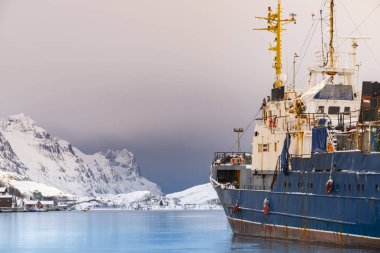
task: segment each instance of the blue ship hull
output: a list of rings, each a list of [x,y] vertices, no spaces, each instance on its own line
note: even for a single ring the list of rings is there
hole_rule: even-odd
[[[256,30],[266,30],[276,34],[275,40],[277,44],[269,49],[276,52],[273,67],[277,70],[270,96],[263,99],[260,109],[254,118],[256,123],[252,143],[252,153],[240,152],[240,133],[246,133],[247,129],[233,128],[238,133],[237,152],[216,152],[211,169],[210,181],[218,194],[234,234],[249,236],[256,236],[356,247],[368,247],[380,249],[380,82],[363,82],[361,91],[354,85],[358,73],[356,59],[357,38],[351,37],[352,41],[350,56],[351,60],[342,68],[339,63],[339,54],[335,53],[334,30],[334,0],[324,1],[324,6],[321,10],[321,32],[323,36],[323,21],[329,20],[330,43],[327,50],[317,53],[317,64],[308,69],[309,77],[303,91],[295,89],[295,76],[292,84],[288,83],[282,74],[281,53],[281,36],[282,26],[295,20],[293,14],[291,19],[281,19],[281,1],[278,1],[277,13],[269,6],[267,17],[258,17],[267,21],[268,26]],[[330,13],[329,17],[323,13],[326,7]],[[261,111],[262,117],[257,118]]]
[[[221,187],[215,187],[232,229],[235,234],[247,236],[254,236],[303,241],[314,243],[333,244],[346,246],[380,248],[380,153],[365,154],[353,151],[349,152],[316,154],[309,158],[291,158],[291,165],[292,169],[287,175],[280,173],[274,177],[271,189],[267,190],[249,189],[254,187],[247,185],[243,185],[236,189]],[[332,192],[326,192],[326,183],[330,178],[334,179]],[[268,213],[264,214],[264,200],[268,201]],[[227,168],[222,166],[213,166],[213,170],[222,170]],[[242,166],[229,166],[229,170],[233,169],[240,170]]]

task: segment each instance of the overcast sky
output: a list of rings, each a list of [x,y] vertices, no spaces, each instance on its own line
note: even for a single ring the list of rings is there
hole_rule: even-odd
[[[208,181],[208,172],[214,151],[229,151],[237,138],[232,131],[233,127],[245,127],[256,113],[264,96],[268,95],[273,82],[272,55],[267,49],[274,36],[266,32],[251,29],[267,25],[253,17],[265,15],[268,5],[276,6],[277,1],[246,0],[17,0],[0,0],[0,82],[1,88],[0,117],[23,112],[30,116],[53,135],[68,140],[86,153],[126,147],[135,154],[144,176],[160,185],[166,193],[175,191]],[[362,63],[358,80],[380,80],[380,11],[380,0],[336,0],[339,34],[370,36],[370,40],[359,42],[358,61]],[[297,86],[303,89],[307,76],[306,67],[312,65],[314,52],[320,49],[320,29],[316,29],[312,42],[304,42],[313,22],[311,16],[313,10],[319,11],[322,1],[308,0],[283,0],[284,15],[293,12],[297,14],[297,24],[288,26],[283,38],[283,70],[291,77],[293,55],[296,51],[304,59],[297,75]],[[249,152],[253,129],[244,136],[243,149]],[[309,45],[307,54],[303,57],[301,45]],[[339,49],[347,49],[350,43],[344,42]],[[359,24],[359,29],[352,33]]]

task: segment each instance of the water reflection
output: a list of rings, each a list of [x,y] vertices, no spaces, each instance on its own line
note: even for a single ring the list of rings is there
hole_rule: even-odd
[[[36,213],[0,213],[0,222],[2,230],[0,234],[0,252],[22,253],[26,252],[51,253],[87,252],[96,253],[124,252],[159,253],[175,253],[182,252],[186,253],[209,252],[227,253],[254,252],[266,253],[273,252],[301,253],[306,252],[362,253],[375,251],[335,248],[274,240],[233,236],[226,219],[226,217],[222,211],[122,211],[62,212]]]

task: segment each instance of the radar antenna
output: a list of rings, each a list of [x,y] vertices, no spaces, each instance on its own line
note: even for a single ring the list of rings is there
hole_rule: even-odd
[[[296,23],[296,14],[292,13],[290,14],[290,18],[286,19],[282,19],[281,16],[282,11],[281,8],[281,0],[278,0],[278,5],[277,12],[272,12],[272,8],[268,7],[268,17],[255,17],[259,19],[267,20],[268,27],[255,29],[253,30],[264,30],[269,31],[276,34],[275,40],[276,44],[275,46],[270,46],[269,50],[277,53],[274,59],[275,63],[273,67],[274,67],[276,75],[276,80],[274,84],[274,88],[278,88],[283,86],[285,81],[282,73],[282,57],[281,50],[282,52],[281,43],[281,32],[285,30],[281,26],[292,22]]]

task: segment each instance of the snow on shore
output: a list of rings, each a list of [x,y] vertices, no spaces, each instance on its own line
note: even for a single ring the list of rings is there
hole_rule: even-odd
[[[5,183],[14,187],[27,197],[33,196],[33,192],[38,191],[45,197],[56,197],[58,200],[64,198],[77,203],[72,209],[83,210],[88,208],[93,209],[108,209],[113,208],[128,210],[164,210],[201,209],[221,209],[217,195],[213,188],[209,183],[192,187],[183,191],[168,194],[164,196],[148,191],[136,191],[120,194],[102,194],[94,197],[88,196],[76,196],[52,186],[32,181],[28,178],[12,172],[8,172],[0,171],[0,180]]]
[[[88,208],[95,209],[103,209],[114,208],[128,210],[176,210],[191,209],[200,210],[221,209],[218,197],[210,183],[196,186],[180,192],[173,193],[162,196],[155,195],[148,191],[138,191],[125,194],[109,195],[98,196],[95,200],[94,198],[81,199],[79,204],[75,206],[75,209],[81,210]]]
[[[210,183],[206,183],[206,184],[195,186],[180,192],[173,193],[169,194],[166,195],[166,198],[171,199],[178,199],[182,205],[190,204],[203,205],[214,205],[218,203],[218,197],[215,191]]]

